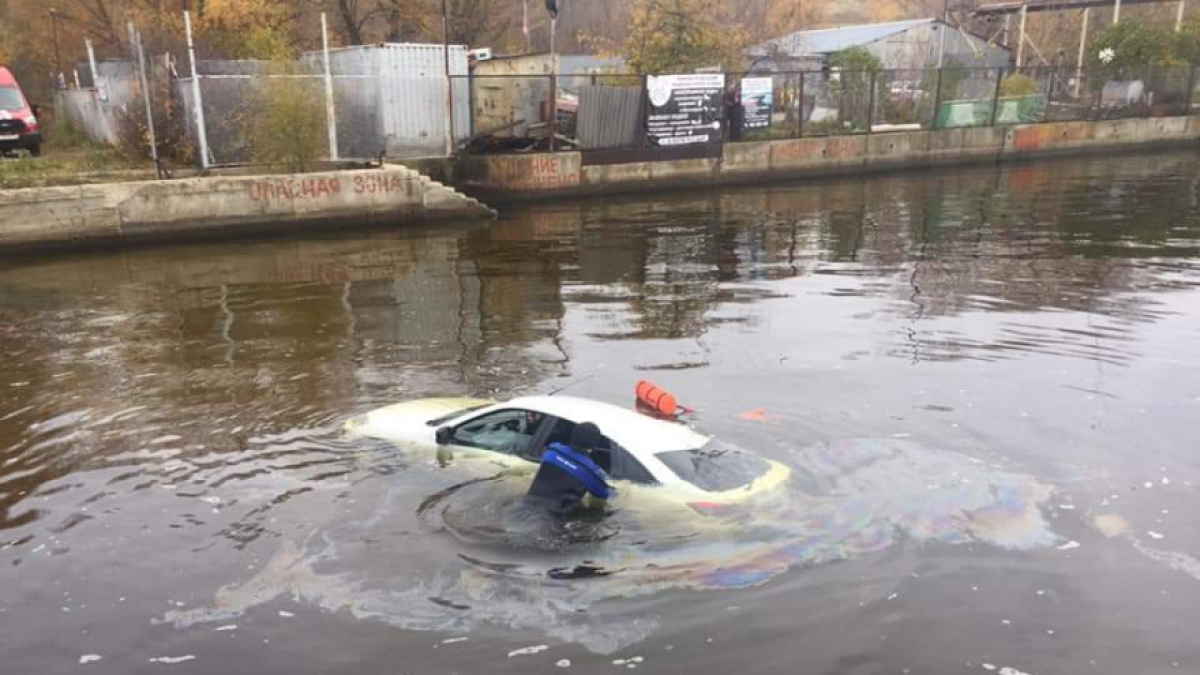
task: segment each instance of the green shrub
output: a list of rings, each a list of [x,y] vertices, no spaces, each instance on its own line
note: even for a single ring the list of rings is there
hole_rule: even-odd
[[[1020,97],[1032,95],[1039,92],[1039,87],[1036,81],[1032,78],[1024,74],[1016,73],[1005,78],[1000,85],[1000,95],[1003,97]]]
[[[323,95],[318,84],[312,80],[294,79],[268,79],[253,103],[254,113],[250,118],[249,142],[252,162],[267,164],[282,164],[288,172],[303,172],[311,170],[328,153],[328,139]]]

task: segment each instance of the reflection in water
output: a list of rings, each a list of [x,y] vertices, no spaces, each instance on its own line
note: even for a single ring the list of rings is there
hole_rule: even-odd
[[[436,504],[422,504],[428,532],[453,532],[465,548],[442,562],[433,578],[412,574],[375,545],[409,486],[397,481],[370,490],[361,484],[355,510],[300,542],[286,541],[259,575],[218,590],[213,607],[167,612],[165,619],[179,626],[232,620],[253,607],[285,595],[298,596],[329,611],[350,610],[356,617],[381,619],[408,630],[470,630],[492,622],[515,628],[533,628],[606,654],[643,639],[656,623],[638,616],[624,616],[610,608],[597,616],[592,613],[603,601],[656,593],[675,588],[724,589],[758,585],[791,568],[843,560],[884,549],[903,537],[917,542],[984,543],[1011,549],[1028,549],[1056,542],[1039,508],[1051,491],[1031,478],[1007,473],[954,453],[933,451],[909,442],[892,440],[843,442],[795,452],[798,489],[774,503],[730,520],[676,511],[665,518],[626,496],[617,497],[607,521],[575,522],[569,531],[528,532],[518,512],[529,476],[473,480],[440,493]],[[552,555],[532,558],[530,548],[545,549],[538,536],[559,539]]]
[[[1184,154],[1061,162],[739,190],[543,204],[487,224],[342,234],[326,239],[278,239],[7,260],[0,279],[0,613],[39,609],[5,630],[15,672],[55,671],[62,665],[37,649],[46,631],[88,629],[97,615],[121,613],[122,644],[145,644],[146,621],[175,599],[171,625],[253,606],[290,588],[320,604],[415,627],[535,627],[604,651],[651,634],[657,616],[679,616],[696,600],[665,593],[629,608],[618,600],[634,590],[788,585],[779,572],[867,554],[899,541],[976,541],[1038,554],[1057,532],[1085,546],[1123,546],[1150,570],[1187,568],[1200,536],[1170,521],[1188,510],[1200,469],[1188,438],[1200,393],[1193,346],[1200,314],[1200,162]],[[333,433],[348,416],[394,401],[433,395],[502,397],[578,384],[570,393],[621,403],[642,376],[680,393],[706,430],[794,466],[811,477],[784,509],[786,523],[752,523],[732,537],[688,522],[649,533],[628,506],[613,518],[616,531],[594,550],[514,555],[478,536],[490,523],[448,518],[437,532],[416,515],[422,500],[461,481],[390,449],[343,442]],[[1074,528],[1083,520],[1063,505],[1119,514],[1145,535],[1096,545]],[[502,480],[455,492],[461,500],[499,498]],[[839,444],[837,439],[910,436],[917,445]],[[1075,596],[1111,610],[1118,599],[1075,588]],[[832,616],[849,621],[858,600],[845,593]],[[828,459],[795,450],[820,443],[843,454]],[[906,479],[894,485],[871,467],[886,467]],[[939,479],[927,493],[913,465]],[[1141,625],[1171,613],[1141,609]],[[119,659],[106,658],[90,667],[121,669]],[[1105,615],[1095,607],[1074,605],[1074,614]],[[1038,557],[1033,569],[1062,571]],[[939,568],[961,570],[958,557]]]

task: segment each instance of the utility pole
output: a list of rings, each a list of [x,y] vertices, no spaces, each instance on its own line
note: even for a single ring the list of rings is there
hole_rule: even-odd
[[[51,7],[49,14],[51,18],[54,47],[55,61],[55,68],[56,72],[55,81],[58,82],[58,78],[61,74],[62,70],[59,45],[58,29],[58,22],[59,14],[57,9]]]

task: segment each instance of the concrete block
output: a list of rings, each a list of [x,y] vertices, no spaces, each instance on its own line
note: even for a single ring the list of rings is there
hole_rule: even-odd
[[[582,168],[581,181],[581,186],[587,189],[603,190],[605,186],[611,185],[617,186],[632,183],[644,183],[650,181],[650,163],[644,162],[587,166]]]
[[[751,142],[728,143],[723,146],[723,153],[720,171],[722,175],[753,174],[766,174],[770,169],[771,141],[759,141]]]
[[[521,155],[487,156],[472,158],[467,173],[476,184],[483,188],[495,189],[538,191],[569,190],[579,187],[580,182],[582,155],[577,152],[562,152]]]
[[[715,179],[718,174],[720,163],[719,159],[704,158],[653,162],[649,164],[650,179],[655,182],[676,184]]]
[[[866,135],[772,141],[771,162],[772,169],[785,171],[823,166],[837,167],[854,164],[861,164],[866,154]]]

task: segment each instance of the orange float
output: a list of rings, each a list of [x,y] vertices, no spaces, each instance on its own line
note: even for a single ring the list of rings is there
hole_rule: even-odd
[[[638,382],[636,388],[636,396],[638,401],[652,409],[657,413],[669,417],[673,417],[679,414],[680,408],[674,395],[651,382],[645,380]]]

